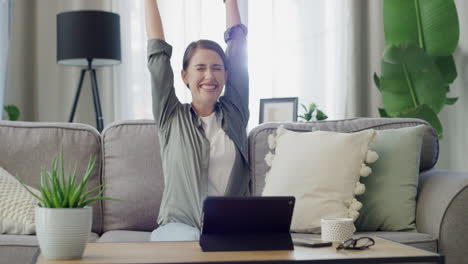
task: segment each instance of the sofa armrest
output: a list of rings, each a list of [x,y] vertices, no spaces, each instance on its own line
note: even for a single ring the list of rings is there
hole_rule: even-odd
[[[468,173],[464,172],[456,172],[444,170],[437,170],[433,169],[420,174],[417,203],[416,222],[417,228],[419,232],[430,234],[438,239],[438,251],[446,256],[447,263],[468,263],[465,253],[468,243]]]

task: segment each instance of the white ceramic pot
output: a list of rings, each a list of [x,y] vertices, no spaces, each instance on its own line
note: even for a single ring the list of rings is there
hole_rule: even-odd
[[[92,208],[87,206],[83,208],[48,208],[36,207],[35,211],[36,233],[41,251],[42,255],[46,258],[53,259],[77,259],[82,257],[89,236],[91,231],[92,221]]]

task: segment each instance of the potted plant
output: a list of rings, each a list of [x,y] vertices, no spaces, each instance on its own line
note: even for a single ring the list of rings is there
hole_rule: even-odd
[[[443,132],[443,128],[437,115],[445,105],[453,105],[458,98],[448,98],[449,86],[457,76],[456,68],[452,54],[457,46],[459,38],[459,24],[456,7],[453,0],[415,0],[411,1],[405,0],[384,0],[383,14],[384,18],[384,27],[386,47],[382,61],[381,77],[374,73],[374,81],[382,95],[384,108],[379,109],[381,117],[411,117],[423,119],[430,123],[437,131],[441,139]]]
[[[98,186],[90,190],[86,188],[87,184],[96,164],[96,160],[93,156],[89,160],[87,168],[80,183],[77,178],[77,167],[76,162],[73,171],[65,172],[63,153],[63,148],[61,148],[58,158],[54,156],[50,172],[44,168],[41,169],[41,182],[39,187],[40,195],[36,194],[31,190],[20,180],[19,180],[23,187],[39,201],[38,205],[35,209],[35,215],[36,233],[41,251],[45,258],[56,259],[74,259],[81,258],[89,236],[91,231],[92,221],[92,208],[90,205],[93,201],[100,200],[120,200],[115,198],[105,197],[101,197],[104,190],[104,184]],[[98,194],[93,196],[97,190]]]
[[[4,110],[8,117],[8,120],[13,121],[17,121],[19,119],[20,113],[20,112],[19,108],[15,105],[5,105],[4,108]]]
[[[300,105],[304,108],[304,113],[305,114],[297,116],[302,119],[303,119],[308,122],[310,121],[319,120],[326,120],[328,117],[325,113],[318,109],[316,104],[313,103],[309,105],[309,108],[308,108],[303,104]]]

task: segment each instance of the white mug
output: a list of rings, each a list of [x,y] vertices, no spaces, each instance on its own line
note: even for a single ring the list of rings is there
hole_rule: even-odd
[[[350,239],[353,235],[356,230],[354,224],[353,218],[327,218],[325,219],[321,219],[321,239],[325,241],[344,241]]]

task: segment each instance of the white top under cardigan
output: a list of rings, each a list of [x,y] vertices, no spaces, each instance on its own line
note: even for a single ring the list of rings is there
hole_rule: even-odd
[[[235,159],[236,153],[233,141],[229,138],[221,127],[221,120],[216,115],[214,111],[211,115],[205,117],[201,117],[205,134],[210,143],[210,156],[208,170],[208,196],[222,196],[224,195]]]

